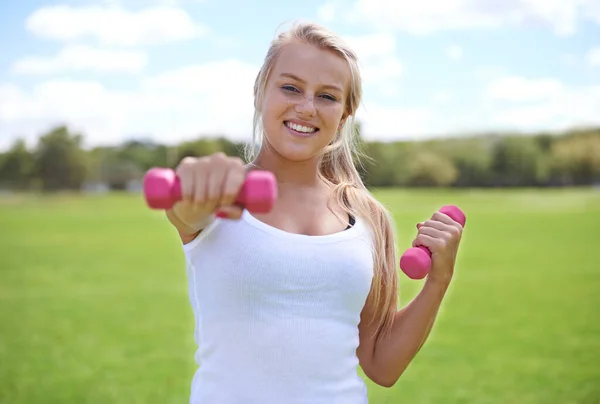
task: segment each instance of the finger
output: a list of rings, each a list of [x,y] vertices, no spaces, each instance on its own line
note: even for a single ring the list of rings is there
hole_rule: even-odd
[[[194,188],[193,175],[191,171],[191,160],[188,158],[184,158],[180,163],[175,170],[176,175],[179,179],[181,191],[182,201],[189,202],[193,200],[194,192]]]
[[[425,234],[419,234],[414,240],[412,245],[415,247],[422,246],[428,248],[432,253],[439,250],[442,246],[442,241],[429,235]]]
[[[463,228],[459,223],[455,221],[447,215],[440,212],[436,212],[431,219],[425,222],[429,226],[445,231],[453,237],[461,237]]]
[[[453,238],[461,240],[464,229],[463,226],[459,223],[450,218],[448,219],[452,221],[452,224],[448,225],[446,229],[446,230]]]
[[[448,224],[438,221],[439,220],[429,219],[431,220],[426,220],[423,224],[422,228],[423,227],[433,228],[441,231],[445,231],[449,228]]]
[[[234,220],[240,219],[243,213],[243,208],[233,205],[231,206],[221,206],[216,212],[216,216],[220,218],[222,218]]]
[[[193,172],[194,194],[194,198],[193,202],[198,205],[204,204],[206,200],[206,172],[207,164],[206,160],[199,160],[194,168]]]
[[[455,227],[456,225],[460,226],[460,224],[452,219],[451,217],[441,212],[437,211],[432,216],[432,220],[435,220],[448,225]]]
[[[210,210],[213,211],[219,207],[222,193],[223,185],[226,175],[226,170],[221,166],[217,166],[211,168],[210,174],[207,180],[207,204]]]
[[[194,185],[193,173],[189,172],[179,176],[180,180],[181,194],[182,198],[181,198],[184,203],[189,203],[193,202],[195,190]]]
[[[227,176],[224,185],[222,193],[220,202],[220,206],[228,206],[235,205],[236,200],[242,187],[246,177],[246,172],[240,159],[240,163],[234,163],[227,172]]]
[[[443,239],[449,235],[446,231],[440,230],[436,228],[425,226],[424,226],[419,229],[419,234],[430,236],[437,239]]]

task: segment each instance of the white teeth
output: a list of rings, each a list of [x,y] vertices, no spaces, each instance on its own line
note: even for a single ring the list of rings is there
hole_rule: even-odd
[[[300,125],[295,124],[290,122],[286,122],[286,125],[290,128],[299,132],[307,133],[311,133],[315,131],[315,128],[313,127],[308,127]]]

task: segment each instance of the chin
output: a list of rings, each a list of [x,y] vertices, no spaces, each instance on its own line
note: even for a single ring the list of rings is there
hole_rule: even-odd
[[[317,158],[320,154],[325,145],[321,145],[322,142],[318,133],[310,136],[303,136],[297,137],[289,133],[289,129],[282,124],[281,129],[266,136],[265,141],[268,147],[267,151],[285,160],[292,162],[305,162]]]
[[[272,149],[274,149],[276,155],[277,155],[285,160],[292,162],[304,162],[309,161],[318,157],[320,151],[296,145],[283,144],[279,143],[273,144],[271,143],[270,145]]]

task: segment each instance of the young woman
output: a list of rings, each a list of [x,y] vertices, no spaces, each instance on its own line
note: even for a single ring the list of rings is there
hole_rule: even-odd
[[[420,224],[412,246],[423,245],[431,249],[433,266],[418,297],[402,309],[397,308],[398,286],[394,225],[388,212],[365,188],[354,165],[355,153],[353,118],[361,100],[361,78],[355,53],[336,35],[315,23],[297,23],[273,40],[254,85],[255,123],[253,141],[248,150],[248,166],[237,158],[218,153],[209,156],[183,159],[176,170],[181,182],[183,199],[166,213],[180,235],[187,262],[189,294],[196,321],[195,333],[197,370],[193,378],[190,404],[335,404],[367,404],[367,387],[356,371],[359,365],[369,379],[381,386],[393,386],[427,338],[452,276],[462,230],[460,225],[438,211],[428,220]],[[268,214],[252,214],[233,203],[249,169],[270,170],[277,178],[278,199]]]

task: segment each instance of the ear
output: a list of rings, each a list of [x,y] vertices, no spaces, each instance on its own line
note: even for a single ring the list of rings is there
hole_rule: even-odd
[[[340,131],[343,127],[346,121],[347,117],[347,115],[344,115],[340,121],[340,122],[338,126],[338,131]]]

